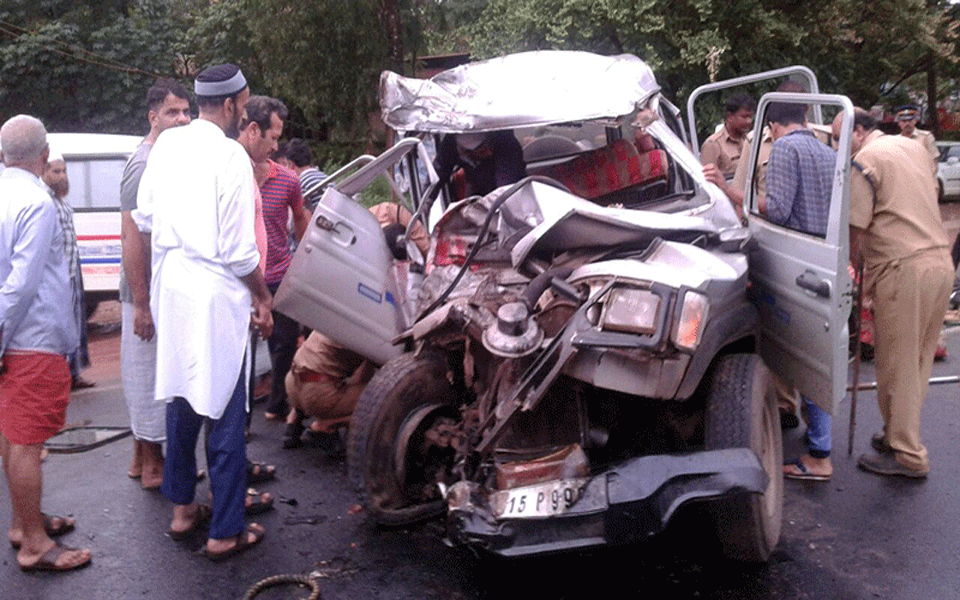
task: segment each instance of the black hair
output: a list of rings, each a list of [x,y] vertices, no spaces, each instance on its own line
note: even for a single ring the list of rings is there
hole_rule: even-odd
[[[177,81],[171,78],[160,78],[148,91],[146,97],[147,105],[150,110],[158,110],[168,95],[172,95],[178,98],[189,101],[189,96],[184,86]]]
[[[854,127],[858,126],[862,126],[864,130],[868,132],[877,128],[877,121],[869,112],[861,108],[857,107],[854,111]]]
[[[805,117],[806,107],[802,104],[779,102],[772,102],[767,108],[765,118],[767,122],[773,122],[785,126],[791,124],[805,124]]]
[[[288,116],[288,112],[287,108],[283,102],[277,99],[265,96],[250,96],[246,105],[246,117],[241,125],[241,129],[245,129],[251,122],[256,122],[260,128],[263,133],[271,127],[271,115],[275,112],[281,121],[285,120]]]
[[[782,82],[776,89],[777,92],[794,93],[807,93],[808,91],[805,85],[797,81],[788,79]]]
[[[754,98],[748,94],[744,93],[739,93],[731,96],[726,100],[725,107],[725,112],[728,114],[732,114],[737,112],[742,109],[746,109],[754,113],[756,109],[756,102]]]
[[[405,260],[408,258],[406,248],[401,244],[406,232],[406,228],[399,223],[393,223],[382,227],[382,231],[386,239],[387,245],[395,259],[400,260]]]
[[[304,167],[312,164],[312,158],[310,146],[303,139],[297,138],[293,138],[286,143],[285,147],[284,154],[292,163],[298,167]]]

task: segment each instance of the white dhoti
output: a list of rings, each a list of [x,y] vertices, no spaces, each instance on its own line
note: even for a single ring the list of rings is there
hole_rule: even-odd
[[[156,337],[146,342],[134,334],[134,308],[131,303],[122,302],[121,367],[123,389],[129,413],[132,432],[137,440],[160,443],[166,441],[166,401],[154,399],[157,349]]]

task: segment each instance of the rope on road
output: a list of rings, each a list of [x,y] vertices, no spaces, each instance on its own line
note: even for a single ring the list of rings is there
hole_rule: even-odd
[[[318,600],[320,597],[320,584],[314,579],[306,575],[283,574],[270,577],[262,580],[253,585],[247,592],[242,600],[251,600],[267,588],[283,585],[297,585],[310,589],[311,593],[306,600]]]

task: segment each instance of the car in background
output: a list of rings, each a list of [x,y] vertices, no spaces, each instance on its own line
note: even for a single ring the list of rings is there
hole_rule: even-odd
[[[121,264],[120,207],[119,198],[120,182],[127,159],[142,140],[142,136],[86,133],[49,133],[48,140],[52,153],[59,153],[64,157],[70,187],[66,202],[74,209],[74,223],[77,236],[88,314],[92,313],[101,301],[118,299]]]
[[[937,142],[937,147],[940,153],[937,165],[938,193],[938,200],[943,201],[949,199],[960,199],[960,142]]]

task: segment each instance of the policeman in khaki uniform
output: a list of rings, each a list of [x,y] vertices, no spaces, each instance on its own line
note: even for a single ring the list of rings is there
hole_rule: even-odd
[[[935,139],[932,133],[928,131],[917,129],[916,126],[919,120],[919,107],[912,105],[898,107],[896,118],[897,123],[901,131],[901,135],[920,142],[927,150],[935,162],[939,157],[939,151],[935,143]]]
[[[954,273],[949,253],[950,243],[942,225],[936,198],[935,164],[923,145],[904,136],[884,135],[876,129],[876,121],[863,109],[857,108],[855,114],[852,147],[855,165],[851,175],[850,235],[851,258],[856,265],[862,256],[864,271],[863,292],[874,297],[876,321],[876,359],[879,409],[884,422],[884,430],[870,439],[874,452],[862,455],[857,464],[863,469],[877,474],[921,478],[929,473],[929,457],[920,437],[920,412],[926,394],[939,333],[947,305]],[[833,136],[838,140],[843,117],[842,112],[833,123]]]
[[[753,98],[746,94],[736,94],[727,100],[725,106],[725,121],[723,126],[705,140],[701,148],[701,161],[703,165],[714,164],[728,181],[733,177],[748,133],[752,127],[756,104]]]

